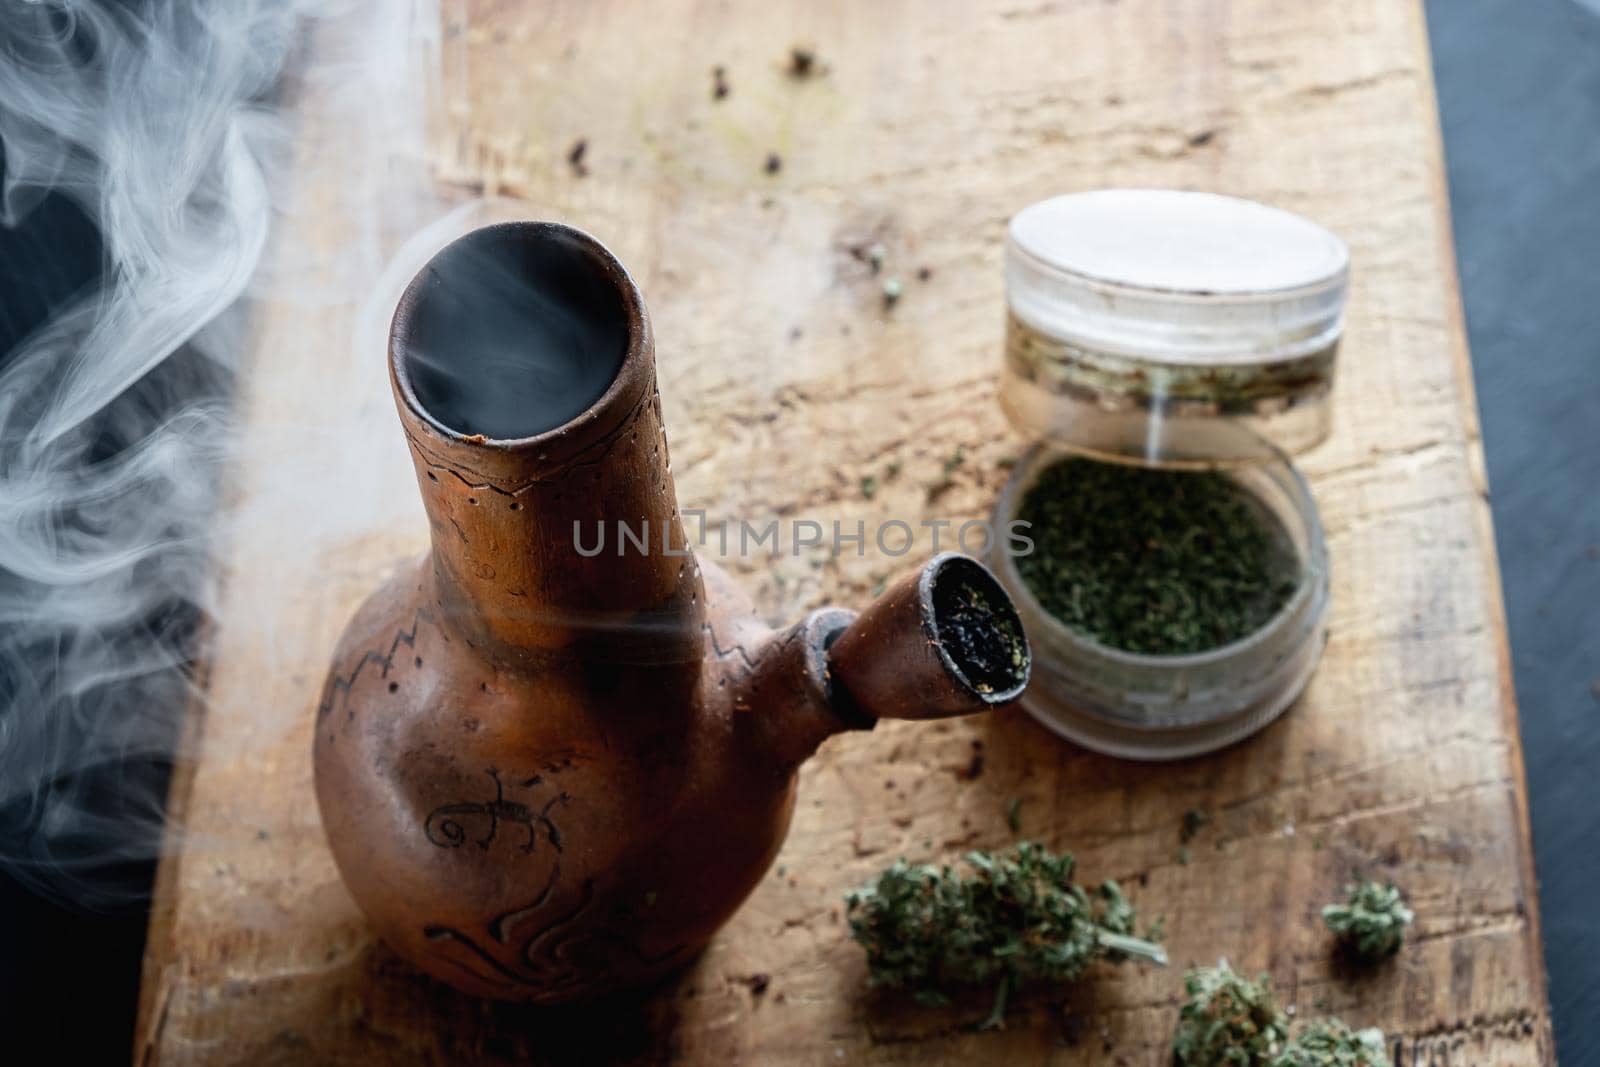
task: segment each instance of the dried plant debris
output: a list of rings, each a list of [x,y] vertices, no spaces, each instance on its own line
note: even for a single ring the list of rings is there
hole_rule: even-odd
[[[1185,976],[1186,1001],[1182,1004],[1173,1043],[1173,1061],[1176,1067],[1391,1067],[1381,1029],[1355,1031],[1336,1017],[1306,1023],[1290,1038],[1290,1011],[1279,1007],[1266,974],[1253,981],[1235,973],[1224,959],[1216,967],[1192,970]]]
[[[714,100],[721,100],[726,98],[731,91],[727,78],[727,72],[725,67],[717,64],[712,71],[712,96]]]
[[[1343,903],[1330,904],[1322,909],[1323,921],[1338,939],[1341,946],[1359,960],[1375,963],[1394,955],[1403,944],[1406,928],[1414,920],[1414,913],[1406,904],[1400,890],[1392,884],[1384,885],[1362,879],[1358,879],[1346,888],[1347,900]]]
[[[968,762],[958,776],[967,781],[974,781],[982,775],[986,765],[986,759],[983,740],[973,739],[970,744],[971,753]]]
[[[585,159],[589,145],[585,138],[579,138],[572,145],[567,156],[567,160],[574,174],[579,177],[586,177],[589,172]]]
[[[1075,863],[1069,854],[1056,855],[1040,844],[1024,841],[1001,853],[973,852],[966,855],[962,869],[896,861],[871,884],[846,894],[851,937],[866,949],[871,986],[907,989],[923,1004],[943,1004],[956,988],[987,987],[994,989],[993,1007],[983,1026],[1001,1026],[1009,993],[1027,982],[1067,983],[1077,980],[1095,959],[1119,961],[1134,958],[1165,965],[1166,953],[1153,939],[1135,936],[1135,912],[1117,884],[1109,880],[1091,892],[1070,882]]]
[[[1176,1067],[1266,1067],[1288,1042],[1287,1016],[1277,1002],[1266,974],[1253,981],[1234,972],[1224,959],[1215,967],[1192,970],[1185,975],[1186,1000],[1181,1006],[1173,1044],[1173,1060]]]
[[[787,69],[790,75],[798,79],[805,79],[820,72],[815,49],[808,45],[795,45],[790,51]]]
[[[1306,1024],[1282,1052],[1270,1061],[1270,1067],[1392,1067],[1386,1048],[1384,1033],[1376,1028],[1353,1030],[1339,1019],[1331,1018]]]
[[[891,276],[884,281],[882,287],[882,298],[886,308],[893,307],[900,299],[903,294],[903,285],[898,277]]]
[[[936,499],[955,485],[953,474],[964,465],[966,457],[963,446],[958,446],[955,451],[945,458],[942,462],[940,478],[929,484],[926,495],[930,502]]]
[[[782,156],[775,152],[771,152],[766,157],[764,164],[764,169],[767,174],[774,175],[781,171],[783,164]]]

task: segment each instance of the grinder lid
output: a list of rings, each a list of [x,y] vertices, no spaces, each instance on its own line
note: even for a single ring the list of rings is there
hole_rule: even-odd
[[[1000,402],[1015,425],[1029,436],[1099,457],[1158,466],[1205,466],[1258,461],[1312,447],[1327,436],[1331,420],[1329,398],[1348,285],[1349,250],[1336,235],[1299,215],[1243,199],[1186,191],[1123,189],[1070,194],[1035,203],[1011,218],[1004,257],[1009,315]]]

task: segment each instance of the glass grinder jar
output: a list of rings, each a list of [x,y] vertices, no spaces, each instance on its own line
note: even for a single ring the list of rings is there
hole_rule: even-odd
[[[1284,711],[1306,686],[1326,642],[1329,593],[1327,550],[1314,499],[1289,457],[1322,442],[1331,426],[1330,396],[1348,281],[1348,250],[1334,234],[1300,216],[1252,202],[1213,194],[1162,190],[1106,190],[1060,196],[1023,209],[1009,223],[1005,257],[1008,315],[999,400],[1014,426],[1037,442],[1015,468],[994,509],[995,528],[1007,529],[1044,470],[1068,456],[1168,470],[1216,470],[1232,481],[1283,537],[1296,570],[1294,592],[1264,624],[1231,643],[1198,652],[1162,656],[1127,652],[1070,627],[1045,608],[1018,569],[1013,546],[996,545],[994,569],[1014,599],[1033,644],[1034,671],[1021,703],[1041,723],[1074,742],[1104,753],[1135,759],[1177,759],[1221,748],[1262,728]]]

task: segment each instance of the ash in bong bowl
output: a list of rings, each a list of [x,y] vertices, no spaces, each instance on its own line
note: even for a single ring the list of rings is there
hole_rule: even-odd
[[[1299,563],[1280,523],[1239,483],[1222,472],[1141,468],[1074,457],[1061,459],[1044,469],[1024,496],[1017,517],[1028,523],[1035,551],[1016,560],[1017,571],[1044,609],[1070,629],[1105,646],[1145,655],[1180,655],[1208,651],[1244,638],[1267,623],[1291,598],[1299,584]]]

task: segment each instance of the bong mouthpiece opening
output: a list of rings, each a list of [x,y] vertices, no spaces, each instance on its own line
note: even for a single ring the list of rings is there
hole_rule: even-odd
[[[429,260],[411,283],[397,308],[391,344],[394,370],[403,398],[436,429],[452,436],[478,441],[521,442],[557,430],[597,405],[617,381],[643,323],[642,301],[626,271],[598,241],[581,231],[557,223],[517,222],[484,227],[458,238]]]

